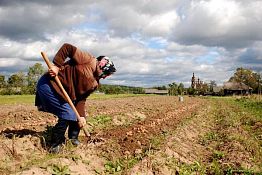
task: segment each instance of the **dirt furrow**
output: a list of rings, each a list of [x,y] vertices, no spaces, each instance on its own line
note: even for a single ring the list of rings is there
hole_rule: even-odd
[[[120,146],[122,155],[129,154],[134,154],[144,149],[148,149],[152,137],[176,128],[176,127],[185,117],[190,115],[193,113],[201,106],[202,102],[198,101],[197,102],[184,104],[178,104],[177,108],[172,110],[168,109],[164,109],[164,111],[160,111],[156,114],[147,118],[145,121],[139,122],[127,127],[121,127],[109,130],[102,133],[98,136],[106,140],[111,139],[115,140]]]

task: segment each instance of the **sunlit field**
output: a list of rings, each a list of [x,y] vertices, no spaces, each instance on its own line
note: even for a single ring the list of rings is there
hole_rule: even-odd
[[[68,139],[64,145],[62,151],[58,154],[49,154],[50,138],[52,128],[58,119],[51,114],[37,111],[34,105],[34,95],[12,96],[0,96],[1,105],[0,118],[0,174],[168,174],[261,174],[262,170],[262,104],[261,99],[258,95],[247,96],[213,97],[197,96],[193,97],[185,96],[183,101],[179,101],[179,96],[137,95],[126,94],[116,95],[92,94],[88,100],[86,107],[88,115],[86,128],[91,134],[91,140],[88,142],[82,131],[79,138],[81,142],[80,146],[74,147]]]

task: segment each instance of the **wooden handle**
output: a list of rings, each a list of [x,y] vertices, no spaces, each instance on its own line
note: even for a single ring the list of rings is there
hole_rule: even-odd
[[[59,76],[55,76],[55,80],[57,84],[62,91],[63,95],[65,96],[67,101],[75,113],[77,117],[77,119],[80,123],[81,119],[80,121],[80,116],[74,105],[72,101],[65,90],[58,77]],[[41,52],[41,54],[47,65],[49,69],[50,69],[52,65],[49,60],[45,53],[43,52]],[[90,135],[88,131],[83,127],[80,129],[82,129],[87,137],[90,137]],[[79,122],[79,127],[81,127],[80,124]]]

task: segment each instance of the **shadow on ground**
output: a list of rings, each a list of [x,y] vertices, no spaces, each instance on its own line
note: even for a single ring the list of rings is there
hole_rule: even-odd
[[[20,138],[26,137],[27,136],[31,136],[38,137],[41,141],[41,146],[45,149],[49,147],[50,147],[51,141],[52,126],[48,126],[47,125],[46,130],[42,131],[37,131],[29,129],[22,129],[18,130],[14,129],[15,130],[8,129],[1,131],[0,134],[1,135],[9,139]]]

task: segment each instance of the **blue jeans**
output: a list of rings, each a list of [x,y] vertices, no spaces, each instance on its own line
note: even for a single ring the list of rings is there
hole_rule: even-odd
[[[52,138],[51,143],[52,141],[52,146],[56,146],[65,142],[65,133],[68,126],[68,138],[71,139],[78,139],[78,134],[79,136],[80,129],[78,125],[78,122],[76,121],[64,120],[66,119],[59,118],[58,123],[53,127],[52,134]]]
[[[36,104],[35,104],[38,108],[39,110],[51,113],[55,115],[59,118],[57,124],[53,127],[51,144],[54,146],[58,145],[65,142],[65,133],[68,126],[68,135],[69,139],[78,139],[78,134],[79,136],[80,129],[78,125],[77,118],[75,113],[67,102],[65,102],[53,88],[50,82],[50,77],[46,74],[39,79],[37,86],[36,97]]]
[[[68,103],[62,99],[59,94],[55,91],[50,82],[50,78],[49,75],[45,74],[39,80],[37,84],[36,93],[36,105],[40,111],[43,111],[51,113],[57,116],[60,118],[68,120],[77,121],[77,118],[75,113]]]

